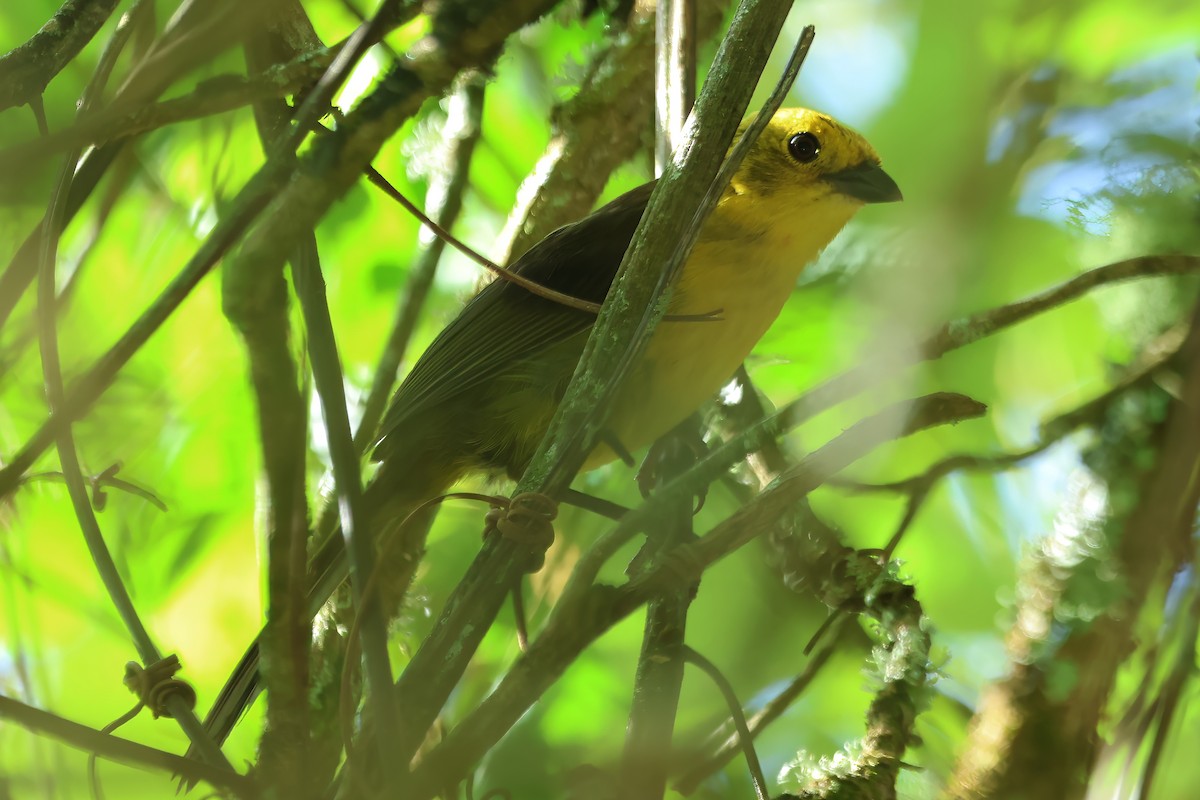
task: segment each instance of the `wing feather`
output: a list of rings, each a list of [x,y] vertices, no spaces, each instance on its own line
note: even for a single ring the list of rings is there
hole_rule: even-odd
[[[376,459],[386,455],[387,437],[421,413],[471,392],[593,325],[595,315],[546,300],[499,278],[480,291],[430,345],[397,390],[382,423]],[[554,231],[519,259],[512,270],[558,291],[593,302],[603,302],[653,189],[653,181],[623,195],[582,220]]]

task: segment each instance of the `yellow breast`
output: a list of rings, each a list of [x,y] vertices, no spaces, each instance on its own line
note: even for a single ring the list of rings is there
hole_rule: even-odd
[[[821,220],[808,219],[767,226],[771,232],[748,238],[702,237],[681,274],[668,313],[678,315],[700,315],[719,310],[719,319],[712,321],[663,321],[657,328],[645,354],[617,396],[608,427],[626,449],[634,452],[669,431],[725,384],[778,316],[804,267],[812,261],[852,216],[854,209],[848,207]],[[589,468],[611,461],[615,455],[606,447],[598,447],[586,463]]]

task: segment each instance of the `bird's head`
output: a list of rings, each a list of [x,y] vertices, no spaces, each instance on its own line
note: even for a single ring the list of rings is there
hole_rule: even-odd
[[[864,137],[825,114],[803,108],[786,108],[776,112],[746,156],[731,182],[728,193],[752,201],[762,209],[768,206],[779,212],[817,204],[835,213],[840,206],[848,217],[863,204],[900,201],[903,197],[894,180],[881,168],[879,155]],[[752,120],[750,116],[740,126],[735,142]]]
[[[881,168],[878,153],[861,135],[827,115],[800,107],[777,110],[738,168],[719,204],[714,229],[721,229],[720,238],[733,238],[737,231],[753,231],[769,240],[782,237],[782,246],[795,245],[796,235],[802,233],[806,243],[819,251],[864,204],[899,201],[903,198],[896,182]],[[752,121],[752,116],[741,124],[735,142]]]

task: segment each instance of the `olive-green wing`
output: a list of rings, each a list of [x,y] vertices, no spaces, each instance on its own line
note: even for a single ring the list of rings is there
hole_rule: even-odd
[[[387,437],[414,415],[475,390],[524,361],[592,326],[595,316],[536,296],[500,277],[481,290],[427,348],[398,389],[382,422],[376,459],[386,455]],[[626,193],[580,221],[556,230],[522,256],[512,267],[514,271],[552,289],[592,302],[603,302],[653,189],[652,182]]]

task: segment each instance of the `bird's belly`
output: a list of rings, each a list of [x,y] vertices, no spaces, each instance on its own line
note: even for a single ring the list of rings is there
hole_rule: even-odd
[[[756,284],[747,281],[717,282],[725,287],[736,286],[740,289],[710,298],[691,291],[683,306],[673,304],[672,313],[699,314],[722,309],[718,319],[711,321],[663,321],[657,328],[641,360],[616,397],[607,428],[630,453],[666,434],[725,385],[778,315],[795,282],[795,272],[791,271]],[[615,457],[608,447],[599,446],[587,460],[588,469],[611,460]]]

